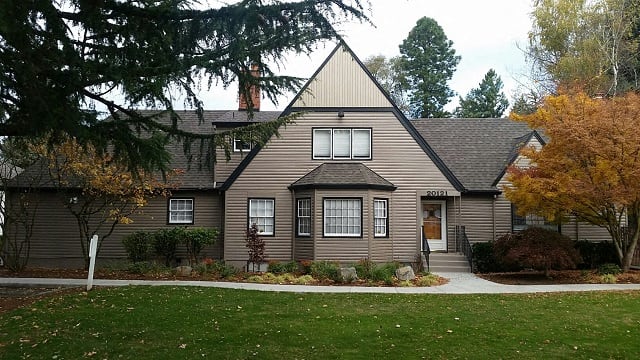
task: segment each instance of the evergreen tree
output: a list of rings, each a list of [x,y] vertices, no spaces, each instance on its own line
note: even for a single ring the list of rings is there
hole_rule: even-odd
[[[473,89],[467,94],[465,98],[460,97],[460,105],[456,110],[456,116],[463,118],[495,118],[502,117],[505,111],[508,107],[509,103],[505,95],[502,91],[503,83],[501,79],[492,68],[485,75],[478,87]]]
[[[448,40],[443,30],[434,19],[424,17],[419,19],[416,25],[399,47],[402,61],[402,68],[406,76],[409,93],[409,115],[414,117],[430,118],[451,116],[444,107],[455,94],[449,87],[447,83],[452,77],[461,57],[456,56],[452,41]]]
[[[193,140],[214,140],[207,142],[221,147],[227,142],[178,130],[179,117],[173,110],[175,93],[184,96],[186,105],[201,111],[203,105],[196,95],[202,86],[220,84],[226,87],[238,80],[242,91],[249,95],[250,85],[259,84],[264,95],[273,100],[282,93],[297,90],[303,79],[275,75],[270,64],[280,64],[286,53],[310,53],[318,42],[339,37],[333,25],[345,19],[369,20],[363,13],[362,0],[315,0],[282,2],[274,0],[246,0],[209,9],[196,9],[197,0],[142,0],[132,1],[110,0],[2,0],[0,4],[0,136],[50,137],[54,140],[71,137],[100,151],[111,149],[116,160],[125,162],[131,168],[164,169],[169,159],[164,147],[168,138],[185,141],[185,150]],[[169,111],[173,121],[170,126],[154,117],[131,110],[137,107],[150,107]],[[261,77],[254,77],[248,69],[254,64],[260,67]],[[262,140],[278,126],[262,127]],[[107,114],[98,114],[95,109],[107,108]],[[111,115],[111,121],[101,121],[106,115]],[[252,134],[261,133],[254,127]]]

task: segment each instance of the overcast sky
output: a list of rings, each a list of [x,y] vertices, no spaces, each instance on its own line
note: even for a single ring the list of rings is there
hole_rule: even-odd
[[[346,23],[339,26],[346,42],[362,61],[372,55],[380,54],[390,57],[399,55],[399,46],[419,19],[424,16],[434,18],[443,29],[446,35],[453,43],[453,47],[461,58],[453,77],[449,85],[457,94],[446,108],[453,111],[457,103],[458,96],[465,96],[472,88],[477,87],[488,70],[493,68],[504,82],[504,91],[510,101],[527,71],[524,54],[520,49],[526,46],[527,34],[531,26],[531,0],[371,0],[371,10],[370,17],[374,25],[357,23]],[[311,56],[290,56],[284,66],[281,73],[309,78],[334,47],[336,43],[330,43],[314,52]],[[201,93],[206,109],[233,109],[237,107],[237,89],[232,87],[227,90],[215,89]],[[262,102],[261,110],[283,110],[295,94],[292,94],[275,105],[266,100]]]

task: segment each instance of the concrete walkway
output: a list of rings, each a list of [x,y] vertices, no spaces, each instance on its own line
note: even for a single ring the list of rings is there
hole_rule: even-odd
[[[428,287],[373,287],[351,286],[320,286],[286,285],[202,281],[192,281],[172,280],[168,281],[132,280],[116,280],[94,279],[94,286],[124,286],[135,285],[158,286],[187,286],[210,287],[266,291],[309,293],[387,293],[410,294],[484,294],[517,293],[566,292],[640,290],[640,284],[574,284],[552,285],[507,285],[491,282],[480,278],[470,273],[437,273],[443,277],[449,279],[449,283],[440,286]],[[27,287],[87,286],[87,279],[28,278],[0,278],[0,286]]]

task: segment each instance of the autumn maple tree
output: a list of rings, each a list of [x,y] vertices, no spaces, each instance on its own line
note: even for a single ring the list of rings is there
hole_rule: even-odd
[[[133,222],[132,215],[148,203],[151,198],[168,195],[172,186],[167,179],[161,180],[152,174],[143,172],[133,173],[129,171],[125,164],[115,161],[109,153],[101,153],[89,145],[82,145],[72,138],[68,138],[54,146],[40,146],[41,154],[47,161],[52,182],[58,188],[63,204],[75,218],[78,226],[80,243],[85,263],[88,267],[88,240],[94,235],[99,235],[98,252],[104,240],[112,234],[117,224],[127,224]],[[176,175],[177,171],[170,171],[167,176]]]
[[[640,95],[630,92],[622,96],[607,98],[591,98],[586,93],[564,94],[547,97],[537,112],[524,116],[513,116],[517,120],[526,122],[533,128],[542,130],[549,139],[548,143],[540,150],[529,148],[523,150],[522,155],[530,159],[531,163],[526,167],[511,166],[508,171],[508,179],[513,185],[505,188],[506,195],[522,213],[535,213],[555,221],[560,221],[569,216],[606,229],[610,235],[622,267],[625,271],[629,269],[638,242],[640,213],[640,116]]]

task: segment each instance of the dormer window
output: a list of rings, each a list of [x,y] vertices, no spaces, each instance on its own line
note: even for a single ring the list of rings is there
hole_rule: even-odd
[[[350,159],[359,160],[366,160],[371,159],[371,128],[318,128],[313,130],[313,159],[327,159],[346,160]]]
[[[234,139],[233,142],[233,151],[236,152],[249,152],[252,148],[252,144],[239,139]]]

